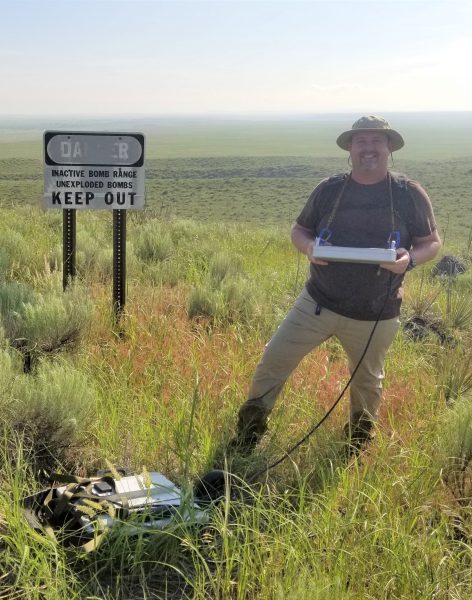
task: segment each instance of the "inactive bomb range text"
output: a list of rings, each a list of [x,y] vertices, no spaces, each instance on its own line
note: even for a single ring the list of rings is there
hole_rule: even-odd
[[[144,137],[140,134],[128,134],[101,132],[45,132],[44,137],[45,146],[44,199],[46,208],[75,208],[110,209],[144,208],[145,197],[144,172]]]

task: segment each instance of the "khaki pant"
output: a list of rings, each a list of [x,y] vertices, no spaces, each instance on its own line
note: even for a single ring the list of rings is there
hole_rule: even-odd
[[[239,429],[249,428],[262,433],[265,429],[266,418],[273,408],[277,397],[288,377],[305,355],[332,336],[337,337],[347,355],[351,373],[359,362],[375,323],[374,321],[363,321],[341,316],[323,307],[317,315],[317,305],[305,288],[266,347],[261,360],[256,369],[249,393],[249,398],[239,411]],[[351,420],[355,421],[359,414],[367,413],[372,420],[377,420],[382,393],[383,367],[387,351],[393,340],[400,323],[396,317],[388,320],[379,321],[366,354],[350,386],[350,404]]]

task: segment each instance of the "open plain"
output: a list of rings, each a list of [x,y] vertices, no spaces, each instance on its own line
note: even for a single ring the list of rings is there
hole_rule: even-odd
[[[307,262],[290,246],[289,229],[315,185],[326,175],[347,170],[346,158],[333,141],[353,120],[352,116],[334,115],[286,119],[169,119],[75,120],[5,119],[0,122],[0,435],[0,598],[68,599],[183,598],[208,599],[467,599],[472,597],[472,191],[472,113],[399,114],[388,117],[404,135],[407,146],[394,157],[394,169],[422,182],[432,199],[444,244],[442,255],[453,256],[465,266],[465,273],[436,275],[433,262],[408,274],[402,321],[415,325],[401,329],[388,356],[383,405],[375,443],[357,460],[345,462],[341,430],[348,410],[346,398],[322,428],[284,463],[264,476],[238,499],[228,496],[210,512],[204,529],[177,522],[165,532],[146,533],[142,527],[132,539],[118,529],[90,556],[31,530],[20,511],[21,498],[44,487],[44,473],[56,470],[84,475],[110,464],[124,465],[136,471],[160,471],[190,494],[193,481],[216,464],[225,465],[225,445],[233,434],[236,415],[263,347],[304,284]],[[114,323],[111,308],[112,266],[112,217],[108,211],[80,211],[77,220],[77,281],[62,293],[62,213],[42,208],[42,133],[45,129],[140,131],[146,134],[146,210],[128,213],[127,306],[119,327]],[[250,458],[226,457],[228,467],[241,478],[280,457],[329,409],[348,377],[340,344],[331,340],[306,358],[286,385],[260,449]]]

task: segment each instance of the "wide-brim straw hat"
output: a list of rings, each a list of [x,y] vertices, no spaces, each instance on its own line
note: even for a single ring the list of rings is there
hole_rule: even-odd
[[[388,122],[382,117],[370,115],[371,116],[364,116],[355,121],[350,130],[344,132],[337,138],[336,142],[338,146],[345,150],[349,150],[349,147],[352,137],[355,133],[368,132],[381,132],[387,135],[391,143],[391,152],[396,151],[404,146],[404,141],[402,137],[398,132],[391,128]]]

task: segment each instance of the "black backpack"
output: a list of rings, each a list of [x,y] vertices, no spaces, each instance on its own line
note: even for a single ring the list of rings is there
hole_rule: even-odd
[[[23,510],[28,523],[35,529],[55,540],[59,537],[66,542],[80,547],[87,552],[94,550],[108,531],[117,526],[126,526],[128,535],[133,535],[150,530],[163,529],[178,521],[190,524],[205,523],[207,513],[191,498],[183,498],[181,490],[163,475],[157,472],[147,472],[137,475],[130,475],[123,469],[101,472],[91,478],[82,478],[70,475],[54,474],[49,478],[53,483],[50,488],[23,499]]]

